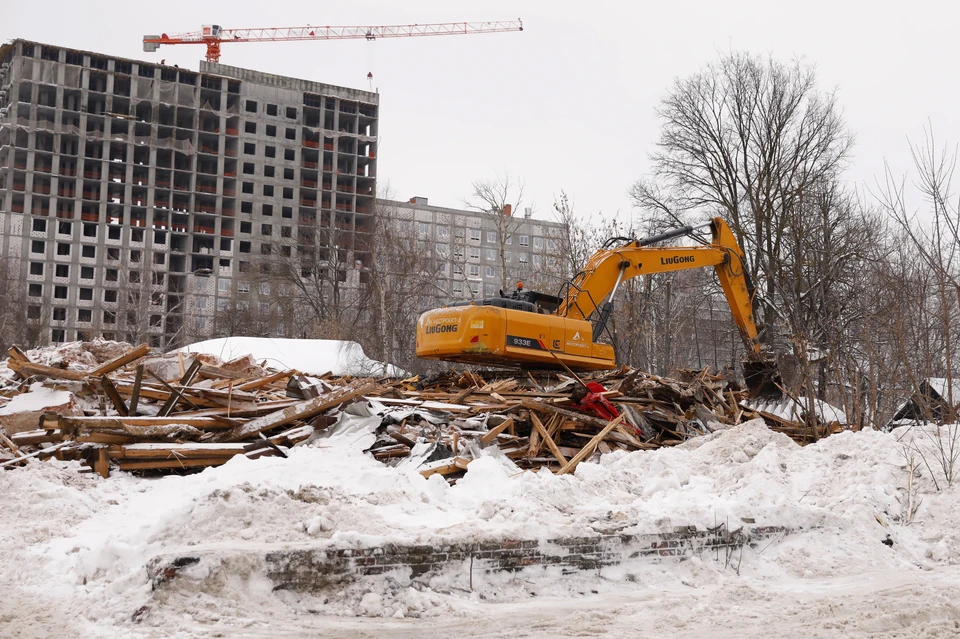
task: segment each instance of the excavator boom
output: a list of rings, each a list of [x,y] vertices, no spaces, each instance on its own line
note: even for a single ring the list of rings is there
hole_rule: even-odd
[[[419,318],[417,328],[417,357],[496,366],[583,371],[612,369],[617,366],[612,346],[598,342],[606,329],[617,291],[622,282],[637,276],[700,268],[714,268],[747,351],[744,367],[748,384],[757,393],[771,394],[776,387],[776,367],[763,355],[753,311],[753,288],[744,265],[744,256],[730,229],[720,217],[702,226],[711,228],[712,243],[701,246],[650,246],[677,237],[691,234],[701,227],[686,227],[648,238],[629,241],[618,247],[598,251],[570,284],[565,296],[558,298],[520,289],[510,297],[499,297],[457,304],[425,312]]]

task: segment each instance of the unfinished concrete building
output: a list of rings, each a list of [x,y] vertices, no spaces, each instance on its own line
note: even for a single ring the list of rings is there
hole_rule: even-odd
[[[350,271],[336,274],[346,282],[370,266],[376,175],[378,96],[372,93],[201,61],[200,72],[20,40],[0,46],[0,255],[18,267],[27,298],[27,316],[39,331],[39,341],[61,341],[102,336],[165,347],[210,334],[214,311],[235,294],[249,294],[254,305],[258,292],[239,282],[257,257],[277,251],[346,251]]]

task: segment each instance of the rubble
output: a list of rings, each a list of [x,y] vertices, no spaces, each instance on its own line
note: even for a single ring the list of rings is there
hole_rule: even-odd
[[[246,354],[226,362],[211,354],[175,353],[154,356],[148,347],[99,342],[72,344],[26,353],[12,347],[6,366],[18,378],[5,385],[9,402],[0,409],[0,467],[11,467],[33,457],[81,460],[86,469],[106,477],[112,469],[142,472],[178,472],[222,464],[234,456],[285,456],[291,446],[348,429],[369,437],[368,453],[387,465],[412,464],[423,476],[440,475],[454,483],[472,460],[491,453],[507,457],[520,469],[546,469],[559,474],[573,473],[578,464],[601,454],[672,446],[689,439],[758,417],[737,384],[706,369],[682,371],[676,380],[625,368],[581,378],[553,373],[483,373],[453,370],[430,378],[309,377],[295,370],[272,370]],[[776,429],[803,434],[801,429],[778,413],[766,421]],[[346,410],[353,403],[362,408]]]

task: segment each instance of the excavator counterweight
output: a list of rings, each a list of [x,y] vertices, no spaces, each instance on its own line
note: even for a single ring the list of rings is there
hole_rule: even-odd
[[[685,227],[640,240],[630,240],[621,246],[598,251],[569,285],[563,298],[517,288],[513,295],[459,303],[422,313],[417,324],[416,353],[421,358],[503,367],[581,371],[607,370],[617,367],[613,346],[599,342],[605,332],[617,291],[624,280],[643,275],[699,268],[714,267],[745,346],[744,373],[751,396],[780,396],[782,383],[775,359],[762,350],[753,309],[753,288],[745,267],[743,254],[730,229],[721,218],[715,218],[701,227]],[[651,246],[672,238],[691,234],[702,227],[710,227],[713,242],[700,246]]]

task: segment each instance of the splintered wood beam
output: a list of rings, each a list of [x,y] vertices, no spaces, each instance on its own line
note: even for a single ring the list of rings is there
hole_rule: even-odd
[[[10,438],[14,444],[20,446],[37,445],[49,442],[58,442],[62,440],[60,429],[36,429],[38,430],[24,431],[14,434]]]
[[[108,376],[104,375],[100,378],[101,386],[105,393],[120,415],[124,417],[128,415],[128,410],[127,406],[111,379]]]
[[[145,368],[144,363],[137,366],[135,379],[130,399],[128,414],[131,415],[136,415],[138,406],[141,387]]]
[[[129,444],[135,443],[137,440],[134,436],[111,433],[96,432],[92,433],[82,433],[76,436],[76,441],[82,443],[90,443],[116,445]]]
[[[147,373],[162,384],[170,393],[178,397],[180,397],[196,410],[200,410],[200,407],[198,406],[187,397],[182,395],[182,389],[180,390],[176,389],[152,371],[147,370]],[[169,401],[169,396],[163,396],[167,401]]]
[[[87,373],[41,365],[26,361],[22,362],[11,358],[7,363],[8,368],[24,377],[35,375],[49,377],[59,379],[66,379],[76,381],[81,381],[89,374]]]
[[[605,427],[592,439],[564,466],[558,472],[558,474],[565,474],[571,472],[578,464],[589,456],[597,446],[607,435],[611,431],[623,420],[625,414],[621,414],[614,419],[607,423]]]
[[[111,446],[109,450],[109,457],[116,459],[163,459],[210,458],[229,457],[239,454],[243,454],[244,443],[220,444],[190,443],[186,444],[148,443],[135,443],[127,445]]]
[[[230,459],[229,457],[218,457],[214,458],[181,459],[165,460],[141,460],[135,461],[121,460],[118,462],[120,470],[126,471],[137,470],[168,469],[188,468],[214,466],[221,465]]]
[[[357,381],[344,387],[324,394],[312,399],[295,404],[252,420],[243,425],[217,435],[210,439],[214,442],[233,442],[255,436],[261,432],[271,430],[298,420],[304,420],[309,419],[329,409],[373,391],[376,387],[376,383]]]
[[[568,463],[567,459],[563,456],[556,444],[545,428],[538,416],[533,412],[530,413],[534,428],[540,435],[547,447],[563,468]]]
[[[578,422],[595,426],[601,428],[606,425],[606,421],[587,414],[561,408],[535,400],[525,399],[520,403],[524,407],[542,412],[557,414]]]
[[[48,448],[38,450],[15,459],[0,463],[0,468],[8,467],[22,462],[26,460],[44,455],[49,455],[66,446],[72,442],[62,442],[60,443]]]
[[[151,349],[148,344],[141,344],[141,345],[101,365],[89,373],[90,376],[98,377],[105,375],[124,366],[129,363],[150,353]]]
[[[97,451],[97,456],[94,465],[94,469],[102,478],[106,479],[109,475],[109,460],[106,448],[99,448]]]
[[[251,391],[259,389],[274,382],[291,377],[300,373],[295,370],[289,370],[285,371],[281,371],[265,377],[234,386],[235,390],[244,391]]]
[[[505,430],[513,426],[514,417],[510,415],[504,422],[490,430],[480,438],[480,442],[485,446],[490,444],[492,442]]]
[[[10,359],[20,362],[30,362],[29,358],[26,355],[20,348],[14,345],[8,349],[8,355]]]
[[[0,432],[0,441],[8,448],[18,457],[25,456],[20,450],[18,446],[2,432]]]
[[[158,412],[158,416],[163,417],[168,416],[176,404],[183,396],[184,387],[189,386],[201,368],[202,363],[199,359],[195,359],[179,381],[179,386],[163,405]]]
[[[419,473],[424,477],[429,477],[432,475],[437,474],[444,475],[466,470],[470,460],[462,457],[457,457],[448,463],[419,470]]]
[[[187,417],[178,415],[165,417],[130,416],[123,417],[75,416],[58,416],[58,423],[60,427],[69,431],[78,428],[89,430],[121,430],[126,426],[161,426],[175,424],[192,426],[199,429],[224,430],[239,425],[233,420],[223,420],[212,417]]]

